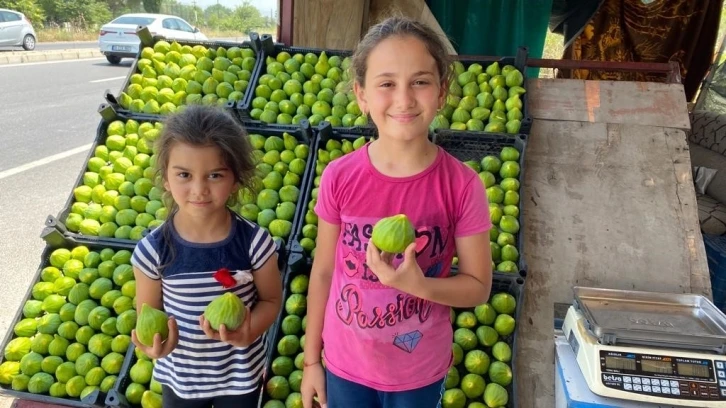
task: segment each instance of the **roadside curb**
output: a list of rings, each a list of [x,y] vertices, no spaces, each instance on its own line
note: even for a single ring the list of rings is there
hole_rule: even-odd
[[[61,50],[34,52],[20,52],[0,53],[0,65],[11,64],[15,64],[52,61],[67,60],[73,60],[95,58],[103,57],[103,54],[97,49],[74,49],[72,50]]]

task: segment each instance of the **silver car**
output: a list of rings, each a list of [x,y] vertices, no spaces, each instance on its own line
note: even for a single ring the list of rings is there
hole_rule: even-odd
[[[119,64],[122,58],[135,58],[139,51],[140,41],[136,33],[138,27],[147,26],[152,35],[158,35],[168,39],[195,40],[204,41],[208,38],[195,27],[178,17],[169,15],[141,13],[123,15],[104,25],[100,28],[99,39],[100,50],[111,64]]]
[[[31,23],[24,14],[16,11],[0,8],[0,46],[21,46],[26,50],[30,51],[35,49],[37,35],[36,34]]]

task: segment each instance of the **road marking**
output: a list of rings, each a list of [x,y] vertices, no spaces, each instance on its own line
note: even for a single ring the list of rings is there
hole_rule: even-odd
[[[31,169],[35,168],[60,160],[74,155],[79,153],[88,151],[94,145],[91,143],[53,155],[31,162],[0,172],[0,180]]]
[[[125,76],[118,76],[120,77],[116,77],[101,79],[89,81],[89,83],[98,83],[103,82],[116,80],[120,79],[124,79],[127,77]]]
[[[27,63],[9,64],[0,64],[0,68],[17,67],[22,67],[35,65],[54,64],[64,63],[90,61],[103,60],[107,58],[87,58],[83,59],[63,60],[52,61],[38,62]]]

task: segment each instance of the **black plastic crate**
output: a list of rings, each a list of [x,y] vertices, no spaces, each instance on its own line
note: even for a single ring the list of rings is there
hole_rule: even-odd
[[[502,339],[509,345],[512,351],[512,359],[508,364],[512,370],[513,376],[512,383],[506,387],[509,394],[509,401],[506,406],[510,408],[517,407],[516,386],[516,370],[517,332],[524,300],[524,279],[518,276],[500,273],[493,273],[491,294],[502,292],[511,294],[515,299],[517,303],[514,316],[516,322],[515,331]],[[300,252],[292,252],[288,261],[287,273],[284,281],[283,302],[291,295],[289,284],[298,275],[310,275],[311,265]],[[282,310],[278,317],[277,322],[273,327],[275,331],[270,332],[267,360],[267,367],[265,373],[265,383],[274,376],[271,365],[277,354],[277,345],[284,335],[281,329],[282,321],[287,315],[286,311]],[[263,390],[260,408],[272,398]],[[461,309],[455,309],[457,312],[467,310],[473,311],[475,308]]]
[[[10,341],[17,337],[12,329],[23,317],[23,307],[26,301],[31,300],[33,286],[40,281],[43,268],[49,265],[49,259],[52,252],[57,249],[62,248],[70,249],[83,245],[93,251],[108,248],[116,250],[134,250],[130,246],[122,244],[105,244],[79,239],[68,238],[50,228],[45,228],[40,236],[47,242],[41,256],[39,265],[24,296],[21,304],[9,325],[6,333],[2,342],[3,351]],[[25,391],[14,391],[10,385],[0,385],[0,394],[20,399],[41,402],[41,403],[76,407],[104,407],[106,393],[96,390],[82,399],[69,397],[61,398],[54,397],[44,394],[35,394]],[[0,354],[0,363],[5,362],[4,354]]]
[[[263,35],[260,39],[260,46],[262,55],[252,76],[256,81],[263,75],[266,65],[265,59],[269,56],[274,57],[281,52],[285,51],[291,54],[312,52],[318,54],[324,50],[329,56],[336,55],[343,57],[352,56],[353,50],[331,50],[297,47],[290,47],[280,43],[274,43],[269,35]],[[528,47],[519,47],[515,56],[500,57],[496,56],[458,55],[450,56],[454,60],[460,61],[467,68],[474,63],[479,63],[485,68],[490,64],[498,61],[500,66],[511,65],[517,68],[526,79],[526,73],[528,53]],[[242,121],[246,123],[264,123],[250,117],[251,104],[254,97],[253,93],[247,92],[244,99],[237,103],[236,111]],[[522,112],[523,116],[519,133],[528,135],[531,131],[532,121],[525,93],[522,99]],[[335,127],[335,129],[344,132],[366,134],[375,130],[375,125],[371,120],[366,127]],[[274,124],[270,126],[276,126],[285,129],[295,125],[280,125]],[[526,80],[521,86],[527,91]],[[256,87],[257,81],[250,86]]]
[[[120,373],[114,386],[107,394],[103,401],[104,405],[107,407],[122,407],[126,408],[131,406],[125,398],[124,392],[119,392],[119,388],[124,384],[124,390],[130,380],[129,375],[130,369],[137,360],[135,353],[135,345],[131,343],[126,353],[123,365]]]
[[[274,376],[272,369],[272,363],[275,357],[278,356],[277,346],[279,342],[284,335],[281,328],[283,319],[288,315],[285,309],[285,303],[291,292],[289,286],[293,278],[298,275],[310,275],[310,265],[306,263],[305,259],[300,252],[291,252],[288,260],[283,282],[283,288],[282,307],[275,322],[268,332],[267,344],[266,365],[265,372],[263,376],[263,387],[261,395],[259,407],[261,407],[271,399],[266,390],[267,381]],[[302,348],[297,351],[302,353]],[[295,366],[293,371],[298,370]],[[290,356],[293,360],[295,356]]]
[[[313,154],[309,168],[309,174],[306,179],[306,183],[304,188],[301,192],[302,205],[297,208],[301,212],[295,216],[296,223],[293,227],[291,238],[294,246],[289,248],[291,253],[297,251],[304,255],[307,263],[311,265],[312,261],[310,254],[305,252],[300,244],[302,237],[302,229],[306,224],[305,219],[305,215],[308,210],[308,206],[312,199],[312,192],[315,187],[314,182],[316,178],[316,166],[319,154],[319,149],[323,148],[328,140],[347,141],[352,142],[361,137],[365,137],[368,141],[374,134],[374,130],[369,128],[367,132],[357,134],[353,132],[345,132],[338,128],[334,128],[327,122],[322,122],[316,130],[316,136],[311,146]]]
[[[63,208],[56,217],[50,216],[46,219],[46,226],[58,228],[64,235],[71,238],[87,240],[104,244],[112,244],[135,245],[137,241],[129,239],[121,239],[109,237],[90,236],[71,231],[65,225],[75,199],[72,191]],[[146,122],[136,117],[128,117],[115,112],[111,106],[103,104],[99,108],[102,118],[97,129],[97,135],[74,185],[74,189],[83,184],[83,177],[90,159],[94,156],[96,147],[105,143],[108,136],[107,131],[108,124],[116,120],[134,119],[141,123]],[[299,126],[286,132],[301,142],[310,145],[313,141],[313,133],[306,121]],[[276,135],[282,136],[283,131],[268,127],[247,126],[247,134],[260,134],[264,136]],[[311,146],[306,165],[306,169],[301,178],[299,188],[301,198],[306,182],[307,170],[313,155]],[[281,261],[283,260],[290,245],[290,238],[283,244],[278,243],[278,249]],[[151,231],[147,228],[142,235],[147,235]],[[294,231],[295,218],[292,222]],[[302,205],[298,200],[297,207]],[[299,213],[298,207],[295,214]]]
[[[257,86],[260,77],[265,73],[267,57],[275,57],[282,52],[287,52],[291,55],[299,53],[303,54],[312,53],[318,55],[323,51],[329,56],[338,56],[342,58],[352,56],[353,50],[335,50],[300,47],[292,47],[279,43],[273,43],[272,38],[268,35],[261,36],[261,55],[258,59],[256,68],[251,77],[256,81],[250,85],[252,92],[247,92],[243,100],[237,103],[236,111],[240,119],[245,123],[249,123],[259,125],[265,125],[265,123],[250,116],[252,100],[254,99],[254,90]],[[369,122],[369,126],[340,127],[336,127],[337,130],[356,133],[365,133],[373,130],[373,124]],[[289,125],[271,124],[267,126],[272,126],[276,128],[285,129],[293,128],[298,125]]]
[[[519,328],[521,324],[521,313],[524,306],[524,290],[525,280],[521,277],[514,275],[495,272],[493,275],[490,298],[497,293],[503,292],[512,295],[516,301],[516,307],[513,317],[515,320],[515,328],[513,333],[507,336],[500,336],[500,341],[504,341],[510,346],[512,353],[511,360],[507,363],[512,371],[512,382],[504,388],[508,391],[509,398],[506,408],[514,408],[518,407],[517,389],[517,372],[516,368],[517,346],[517,340]],[[475,348],[486,351],[493,363],[494,359],[491,355],[491,347],[483,347],[480,345]],[[475,308],[453,308],[458,313],[464,311],[469,311],[474,312]],[[456,366],[460,374],[466,371],[463,362]],[[454,330],[456,330],[456,324],[452,323]]]
[[[515,56],[507,56],[503,57],[491,56],[465,55],[456,55],[451,57],[453,60],[460,61],[466,68],[475,63],[481,64],[485,70],[491,64],[495,62],[499,62],[500,68],[506,65],[511,65],[518,69],[522,74],[525,80],[521,86],[528,92],[529,91],[526,85],[526,75],[528,52],[528,48],[519,46]],[[522,106],[522,112],[523,116],[520,129],[517,134],[521,134],[530,135],[533,120],[529,112],[529,105],[527,102],[527,92],[521,96]],[[490,132],[476,132],[486,134],[493,134]]]
[[[523,191],[521,187],[524,171],[524,156],[528,137],[524,135],[490,134],[486,133],[448,130],[438,130],[431,135],[434,142],[461,161],[474,160],[479,161],[485,156],[491,154],[497,155],[503,146],[514,146],[520,153],[520,174],[518,178],[520,182],[520,208],[523,201]],[[305,204],[297,208],[302,212],[296,216],[297,222],[293,229],[294,246],[289,248],[290,252],[299,252],[304,255],[308,264],[312,264],[311,255],[305,252],[300,244],[302,237],[302,229],[306,225],[305,217],[311,197],[316,176],[315,169],[318,158],[318,151],[329,139],[354,141],[362,136],[369,138],[375,134],[371,129],[367,134],[355,134],[343,132],[331,127],[327,122],[323,122],[319,127],[314,143],[314,155],[309,167],[310,171],[306,186],[302,193]],[[520,274],[526,276],[527,267],[523,254],[523,218],[520,210],[518,220],[520,224],[520,231],[516,234],[517,246],[519,257],[518,265]]]
[[[73,239],[80,239],[99,242],[99,244],[118,245],[135,245],[137,241],[126,239],[121,239],[106,237],[83,235],[77,232],[70,231],[65,225],[67,217],[71,212],[72,206],[76,200],[73,191],[76,188],[83,185],[83,178],[89,162],[95,155],[95,151],[98,146],[105,144],[108,136],[107,131],[108,125],[114,121],[118,120],[125,121],[131,119],[138,121],[140,124],[146,122],[154,123],[159,121],[159,118],[154,119],[129,116],[121,114],[115,111],[112,106],[101,104],[98,109],[98,111],[102,118],[97,128],[96,136],[77,178],[74,184],[71,192],[62,209],[56,217],[49,216],[46,222],[46,227],[56,227],[61,230],[64,235]]]
[[[141,405],[130,404],[125,395],[126,389],[131,382],[130,371],[133,366],[138,360],[135,352],[136,350],[135,345],[131,343],[126,353],[124,362],[120,373],[114,386],[107,394],[104,400],[104,404],[106,408],[111,407],[127,408],[138,407]],[[147,390],[149,389],[148,384],[145,384]]]
[[[315,141],[314,134],[308,122],[304,120],[301,124],[291,129],[283,130],[277,127],[263,126],[258,126],[249,124],[245,126],[248,135],[257,134],[264,136],[282,136],[283,132],[295,137],[300,142],[308,145],[310,150],[306,159],[306,167],[304,172],[300,179],[298,203],[297,201],[295,213],[292,222],[292,227],[290,235],[283,246],[284,251],[289,251],[293,240],[296,224],[300,222],[299,217],[304,215],[303,207],[307,204],[303,200],[305,188],[309,182],[311,163],[313,162]],[[287,254],[282,252],[280,254],[281,258]]]
[[[448,130],[439,129],[433,133],[433,142],[455,157],[463,162],[471,160],[480,162],[482,158],[488,155],[493,155],[499,157],[500,150],[507,145],[515,148],[520,152],[519,160],[520,172],[517,178],[520,182],[519,197],[520,212],[517,218],[520,226],[518,233],[514,234],[516,238],[517,249],[519,253],[518,265],[520,274],[526,278],[527,266],[525,261],[523,249],[524,231],[523,217],[521,207],[525,199],[524,190],[525,154],[528,136],[521,134],[517,135]]]
[[[247,91],[245,91],[244,100],[255,81],[254,76],[257,64],[262,56],[260,52],[261,44],[257,33],[250,33],[250,40],[241,42],[227,41],[209,41],[189,40],[166,38],[162,36],[152,36],[147,27],[138,29],[137,34],[141,42],[138,53],[136,56],[127,76],[117,93],[113,93],[109,90],[104,91],[104,99],[118,112],[122,115],[130,117],[139,120],[159,120],[163,119],[165,115],[157,114],[149,114],[141,112],[134,112],[121,106],[118,101],[118,96],[127,89],[132,75],[138,73],[137,65],[144,47],[152,47],[157,41],[164,40],[170,42],[174,41],[183,46],[186,45],[192,46],[199,45],[209,48],[216,48],[221,47],[226,48],[235,47],[252,49],[255,53],[255,68],[252,70]],[[232,111],[236,105],[232,103],[226,103],[225,108]]]
[[[116,239],[75,234],[71,239],[91,245],[107,246],[122,245],[131,249],[135,248],[137,241]],[[45,222],[46,225],[45,230],[49,231],[53,237],[57,236],[61,239],[72,234],[67,229],[63,223],[51,215],[49,215]],[[278,267],[281,271],[284,270],[285,260],[288,254],[288,246],[279,240],[275,240],[276,250],[278,257]],[[45,238],[47,241],[54,238]]]

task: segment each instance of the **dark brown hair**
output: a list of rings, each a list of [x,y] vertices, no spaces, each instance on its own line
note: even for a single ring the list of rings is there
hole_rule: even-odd
[[[155,144],[156,160],[155,170],[160,186],[164,191],[163,201],[171,213],[177,210],[170,193],[163,188],[163,183],[166,179],[170,153],[176,143],[183,143],[193,146],[205,147],[214,146],[219,148],[225,165],[230,168],[236,181],[240,188],[249,186],[255,173],[255,162],[252,156],[252,148],[244,128],[225,111],[220,108],[200,105],[189,105],[180,113],[172,115],[165,121],[163,129]],[[237,195],[235,191],[230,198],[234,199]]]
[[[155,154],[156,158],[155,169],[157,186],[163,191],[163,202],[169,210],[167,221],[162,226],[163,239],[170,251],[169,261],[158,267],[160,277],[164,268],[173,262],[175,253],[171,238],[170,222],[178,208],[170,192],[165,189],[163,183],[167,178],[167,172],[171,150],[177,143],[184,143],[192,146],[205,147],[213,146],[219,148],[224,163],[231,170],[239,188],[251,186],[255,172],[255,161],[252,155],[253,150],[244,128],[230,114],[218,107],[198,105],[187,105],[183,111],[172,115],[165,120],[163,129],[155,144]],[[228,205],[234,205],[237,199],[238,191],[234,191],[230,196]]]
[[[361,86],[365,87],[365,77],[367,70],[367,59],[374,48],[383,41],[389,38],[398,36],[400,37],[411,36],[423,42],[436,63],[441,82],[450,81],[451,61],[444,40],[433,30],[425,24],[403,16],[390,17],[371,27],[358,45],[352,57],[351,71],[356,82]]]

